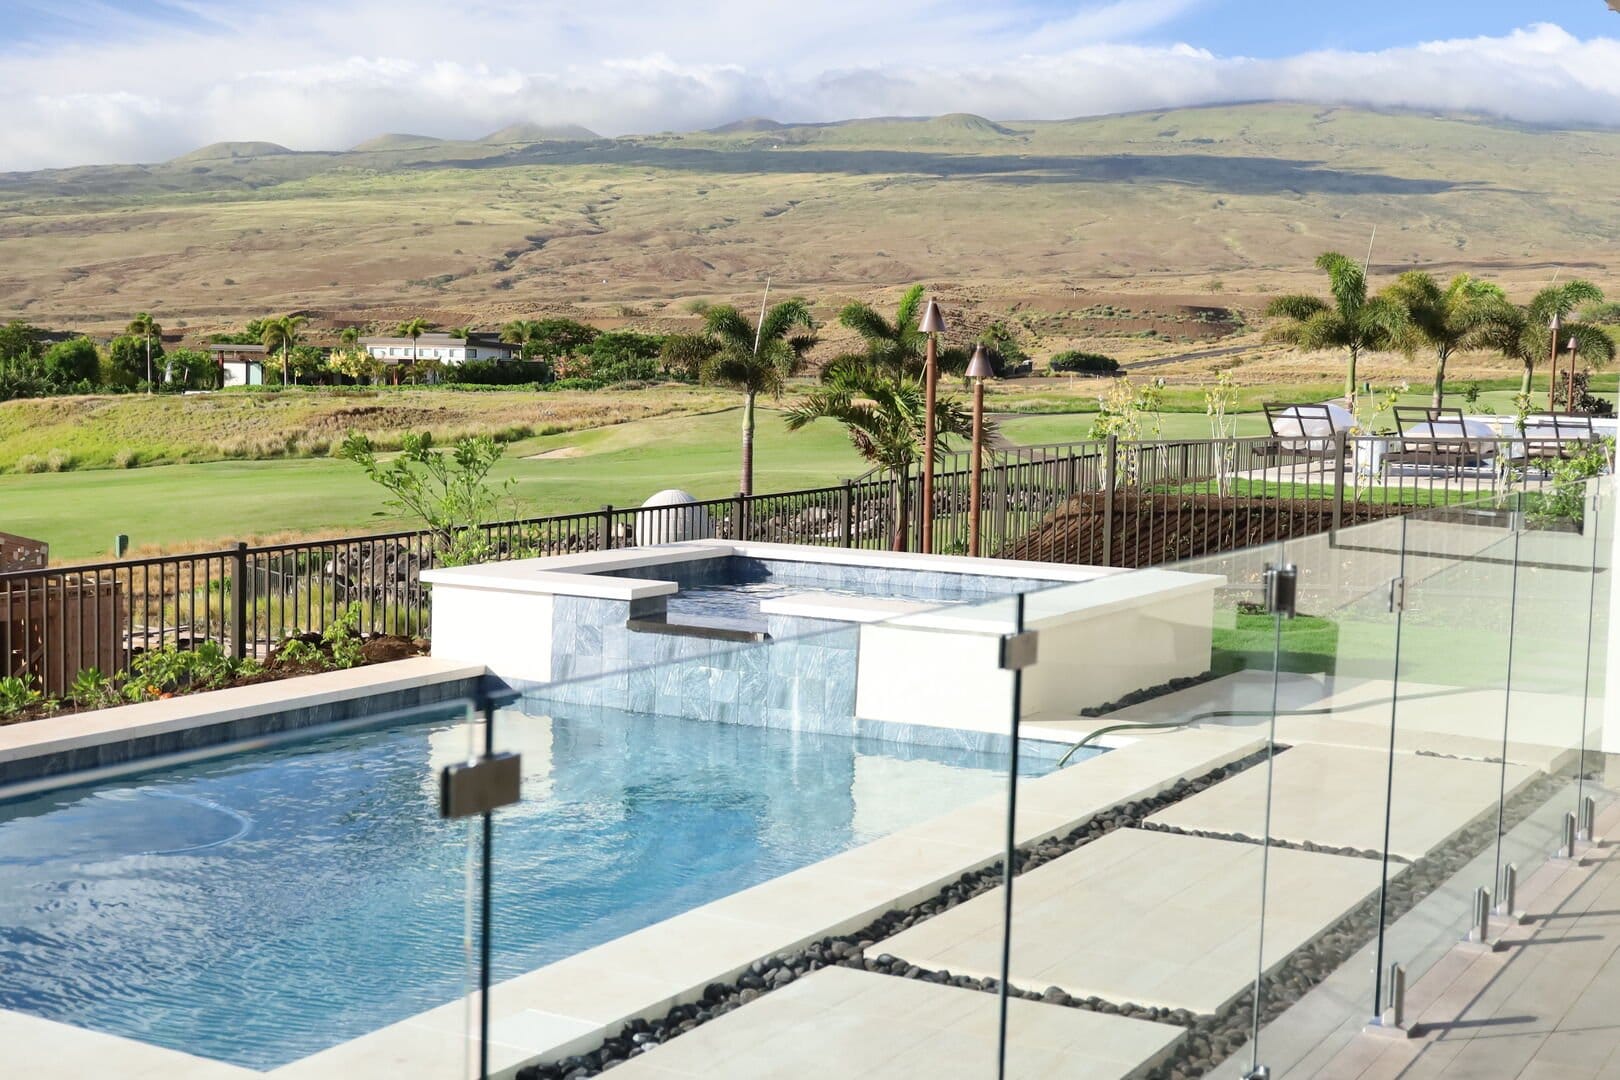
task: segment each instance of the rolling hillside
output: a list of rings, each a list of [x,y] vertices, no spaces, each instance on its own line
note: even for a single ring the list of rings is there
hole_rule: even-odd
[[[569,126],[517,125],[472,142],[386,134],[344,153],[299,152],[266,143],[222,143],[162,164],[99,166],[0,176],[0,316],[98,330],[120,325],[136,309],[159,311],[170,330],[218,328],[270,310],[307,310],[328,318],[388,319],[415,312],[444,323],[486,323],[546,309],[642,320],[684,316],[681,301],[754,294],[763,278],[834,303],[919,279],[949,286],[962,298],[1004,308],[1060,297],[1083,309],[1086,293],[1227,293],[1226,304],[1256,308],[1264,292],[1308,283],[1310,258],[1329,245],[1362,253],[1375,224],[1374,275],[1416,264],[1488,271],[1516,289],[1542,284],[1558,266],[1611,285],[1620,203],[1599,196],[1620,172],[1620,132],[1539,130],[1481,119],[1269,103],[1032,124],[961,115],[796,125],[757,117],[705,132],[605,139]]]

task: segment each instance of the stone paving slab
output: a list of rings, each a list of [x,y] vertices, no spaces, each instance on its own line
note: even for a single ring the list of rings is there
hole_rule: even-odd
[[[1021,987],[1039,990],[1056,985],[1072,995],[1211,1013],[1250,986],[1255,975],[1262,849],[1259,845],[1124,828],[1017,878],[1010,981]],[[1265,965],[1269,968],[1315,937],[1379,886],[1379,861],[1273,847],[1268,894]],[[888,953],[922,967],[981,977],[999,975],[1003,901],[999,889],[978,897],[875,946],[872,952]]]
[[[1287,841],[1374,851],[1383,849],[1385,816],[1389,790],[1388,753],[1365,749],[1306,744],[1282,751],[1276,756],[1271,826],[1271,837]],[[1501,764],[1414,754],[1396,754],[1390,851],[1406,859],[1420,858],[1496,804],[1504,777]],[[1178,829],[1257,837],[1264,831],[1267,771],[1262,764],[1150,816],[1149,822]],[[1523,765],[1506,765],[1506,791],[1510,796],[1537,773]]]
[[[613,1076],[630,1080],[676,1077],[779,1078],[874,1077],[982,1078],[995,1075],[997,997],[986,993],[842,968],[825,968],[613,1069]],[[1156,1061],[1184,1036],[1178,1027],[1017,999],[1010,1002],[1007,1076],[1118,1079]]]

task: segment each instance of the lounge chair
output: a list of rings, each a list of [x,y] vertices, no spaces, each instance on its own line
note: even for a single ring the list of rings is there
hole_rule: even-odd
[[[1335,432],[1353,427],[1353,419],[1345,409],[1327,403],[1307,404],[1289,404],[1272,402],[1262,404],[1272,439],[1254,448],[1255,455],[1271,459],[1321,461],[1329,460],[1335,456]]]
[[[1495,432],[1482,421],[1466,419],[1459,408],[1445,408],[1398,406],[1393,409],[1399,434],[1395,446],[1385,452],[1383,459],[1386,465],[1414,465],[1460,473],[1465,469],[1485,467],[1495,455]]]

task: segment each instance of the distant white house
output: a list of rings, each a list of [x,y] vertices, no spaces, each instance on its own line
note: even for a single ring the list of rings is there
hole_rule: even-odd
[[[435,360],[446,365],[457,365],[470,361],[510,361],[518,358],[521,346],[501,342],[497,334],[470,332],[464,340],[445,333],[425,333],[415,341],[408,337],[397,336],[361,338],[360,344],[372,357],[386,364],[395,365],[409,363],[416,357]]]
[[[222,386],[255,386],[264,384],[264,366],[268,350],[263,344],[209,344],[204,346],[214,360],[220,372]]]

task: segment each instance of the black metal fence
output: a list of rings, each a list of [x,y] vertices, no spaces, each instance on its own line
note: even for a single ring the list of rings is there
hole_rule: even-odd
[[[1547,483],[1551,462],[1528,459],[1514,440],[1475,444],[1470,453],[1393,451],[1390,441],[1340,436],[1282,441],[1272,438],[1130,442],[1115,438],[987,452],[981,494],[981,555],[1137,568],[1300,536],[1419,507],[1464,503]],[[52,693],[62,694],[79,670],[122,671],[139,653],[173,643],[185,648],[210,641],[237,656],[263,656],[289,636],[319,631],[356,604],[366,632],[417,636],[427,632],[428,602],[420,571],[434,563],[437,543],[427,531],[400,532],[260,546],[241,543],[219,550],[0,574],[0,677],[27,672]],[[480,525],[485,557],[493,560],[624,548],[705,537],[857,548],[919,548],[922,518],[919,477],[875,472],[837,485],[668,506],[617,508]],[[934,551],[961,555],[969,549],[969,455],[960,451],[944,454],[935,468]]]

